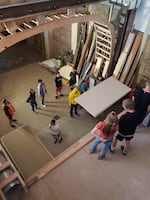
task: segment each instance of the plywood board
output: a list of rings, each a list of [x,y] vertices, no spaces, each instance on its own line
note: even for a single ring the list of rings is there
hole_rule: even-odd
[[[5,149],[12,160],[25,180],[27,179],[34,173],[39,169],[52,160],[52,158],[50,154],[45,147],[34,133],[28,126],[24,126],[24,127],[17,129],[2,137],[1,140],[2,145]]]
[[[68,80],[70,80],[70,74],[73,69],[73,67],[68,65],[64,65],[66,66],[61,67],[59,70],[60,75],[64,78]]]
[[[100,83],[89,90],[78,97],[77,96],[76,101],[94,117],[96,117],[99,115],[108,108],[119,100],[124,96],[130,92],[128,91],[132,90],[127,86],[122,83],[113,77],[109,77],[109,78]]]
[[[139,32],[136,37],[132,47],[131,51],[129,55],[126,63],[122,74],[121,73],[120,81],[124,83],[129,73],[132,66],[132,64],[135,58],[136,54],[137,53],[141,43],[143,34]]]
[[[122,51],[117,63],[114,70],[113,75],[115,78],[119,79],[121,73],[127,58],[127,53],[123,51]]]
[[[130,50],[134,41],[135,37],[135,33],[129,33],[129,35],[126,42],[123,50],[125,51],[123,52],[129,53]]]
[[[103,58],[99,57],[98,56],[97,61],[95,67],[93,70],[92,76],[93,75],[95,77],[97,77],[98,76],[100,71],[101,71],[103,62]]]
[[[89,50],[92,40],[93,32],[93,26],[91,26],[91,28],[88,34],[88,36],[84,45],[82,51],[79,63],[77,69],[78,74],[80,74],[81,71],[85,60],[87,50]]]
[[[104,68],[102,74],[103,79],[104,78],[107,78],[109,73],[109,66],[110,62],[111,61],[107,60],[105,62]]]

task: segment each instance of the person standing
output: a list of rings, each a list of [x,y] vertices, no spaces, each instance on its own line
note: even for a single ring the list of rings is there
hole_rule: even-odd
[[[34,90],[31,88],[29,92],[29,96],[27,100],[27,103],[30,103],[31,107],[33,112],[35,112],[35,108],[36,110],[37,108],[36,95]]]
[[[69,100],[70,112],[70,116],[73,117],[74,117],[73,112],[75,115],[79,115],[77,111],[78,107],[78,104],[75,99],[77,97],[80,95],[80,90],[79,92],[78,87],[76,87],[70,91],[69,96]]]
[[[39,79],[38,81],[38,85],[37,88],[38,94],[40,98],[41,104],[43,107],[46,107],[45,102],[45,96],[47,92],[45,85],[42,80],[43,79]]]
[[[135,112],[134,106],[134,102],[130,99],[124,99],[122,103],[122,107],[124,108],[125,112],[121,117],[120,115],[119,124],[119,129],[115,136],[114,135],[113,144],[111,146],[110,150],[113,154],[114,150],[115,146],[116,147],[118,140],[121,141],[125,140],[125,148],[122,144],[121,147],[121,151],[123,155],[127,155],[128,152],[130,147],[130,140],[133,139],[134,135],[137,125],[138,120],[136,110]]]
[[[62,81],[62,77],[58,71],[55,78],[55,80],[56,92],[55,96],[56,100],[59,96],[63,96],[62,91],[62,84],[63,86]]]
[[[147,112],[150,111],[150,80],[146,82],[146,86],[143,88],[138,88],[140,87],[135,88],[134,92],[133,93],[132,100],[134,101],[135,105],[135,109],[138,115],[138,124],[140,125],[144,119],[144,116],[145,118]]]
[[[60,143],[62,142],[62,138],[60,129],[59,124],[56,124],[56,120],[54,119],[52,119],[49,125],[50,132],[54,139],[55,139],[54,142],[56,145],[57,141]]]
[[[113,138],[115,133],[118,129],[118,118],[116,112],[112,111],[107,116],[104,121],[100,121],[94,128],[93,130],[92,128],[91,134],[94,134],[96,138],[93,142],[90,148],[89,153],[92,154],[95,152],[96,152],[97,147],[100,143],[104,143],[103,144],[101,151],[99,152],[98,159],[103,159],[106,155],[106,154],[110,147],[113,141]]]
[[[18,121],[15,119],[13,119],[14,111],[15,113],[15,108],[13,106],[8,100],[4,99],[3,100],[3,104],[4,108],[3,109],[5,114],[9,120],[10,126],[14,128],[17,127],[12,123]]]
[[[76,78],[77,74],[77,73],[75,69],[74,69],[70,72],[70,76],[69,85],[72,90],[77,81],[77,76]]]

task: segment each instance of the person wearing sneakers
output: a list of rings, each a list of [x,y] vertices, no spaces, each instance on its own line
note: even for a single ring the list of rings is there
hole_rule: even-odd
[[[101,151],[99,152],[98,159],[103,159],[106,155],[106,154],[110,147],[113,141],[113,138],[115,133],[118,129],[118,118],[116,112],[112,111],[107,116],[104,121],[100,121],[95,127],[96,128],[92,129],[91,133],[94,134],[96,138],[92,144],[89,151],[90,154],[95,153],[98,145],[101,143],[103,143],[103,145]]]
[[[17,127],[12,123],[18,121],[15,119],[13,119],[13,117],[15,110],[13,106],[8,100],[4,99],[3,98],[3,102],[4,108],[3,109],[5,114],[9,120],[10,126],[14,128]]]
[[[31,88],[29,91],[29,97],[28,97],[26,102],[29,103],[30,103],[31,107],[33,112],[35,112],[35,108],[36,110],[37,108],[36,95],[34,89]]]
[[[54,143],[56,144],[57,142],[61,143],[63,138],[62,139],[61,132],[59,126],[59,124],[56,124],[56,120],[54,119],[52,119],[49,125],[50,132],[54,139]]]
[[[80,92],[78,88],[79,87],[73,87],[75,88],[71,90],[69,94],[69,98],[68,101],[69,99],[70,113],[70,117],[74,118],[72,117],[74,117],[73,112],[74,114],[79,116],[78,111],[78,104],[75,99],[76,97],[80,96]]]
[[[45,102],[45,95],[47,92],[45,85],[42,80],[43,79],[39,79],[38,81],[38,85],[37,88],[38,94],[40,98],[41,104],[43,107],[46,107]]]
[[[57,100],[59,96],[63,96],[62,91],[61,93],[62,89],[62,77],[58,71],[55,78],[55,80],[56,92],[55,97]]]
[[[130,99],[124,99],[122,103],[122,107],[124,108],[125,112],[121,117],[120,115],[119,124],[119,129],[115,136],[114,137],[113,143],[110,150],[113,154],[114,150],[115,146],[116,147],[118,139],[120,141],[126,140],[125,141],[125,146],[121,145],[121,151],[123,155],[127,155],[128,151],[130,147],[130,140],[133,139],[136,128],[138,124],[138,116],[136,112],[135,111],[134,106],[135,106],[134,102]]]

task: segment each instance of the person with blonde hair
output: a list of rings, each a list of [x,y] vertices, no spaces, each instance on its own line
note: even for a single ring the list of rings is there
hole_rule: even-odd
[[[118,118],[116,112],[112,111],[106,117],[104,121],[100,121],[92,130],[91,133],[95,135],[96,138],[92,144],[90,148],[89,153],[91,154],[95,152],[96,152],[97,147],[100,143],[104,143],[103,144],[101,151],[99,152],[98,159],[103,159],[105,157],[108,150],[110,148],[113,141],[113,138],[115,133],[118,129]]]

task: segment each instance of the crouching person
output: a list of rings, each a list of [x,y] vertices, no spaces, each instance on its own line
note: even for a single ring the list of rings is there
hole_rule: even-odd
[[[54,119],[52,119],[49,125],[51,135],[52,135],[54,139],[54,143],[56,144],[57,142],[61,143],[62,141],[61,130],[60,132],[59,124],[56,124],[56,120]]]

